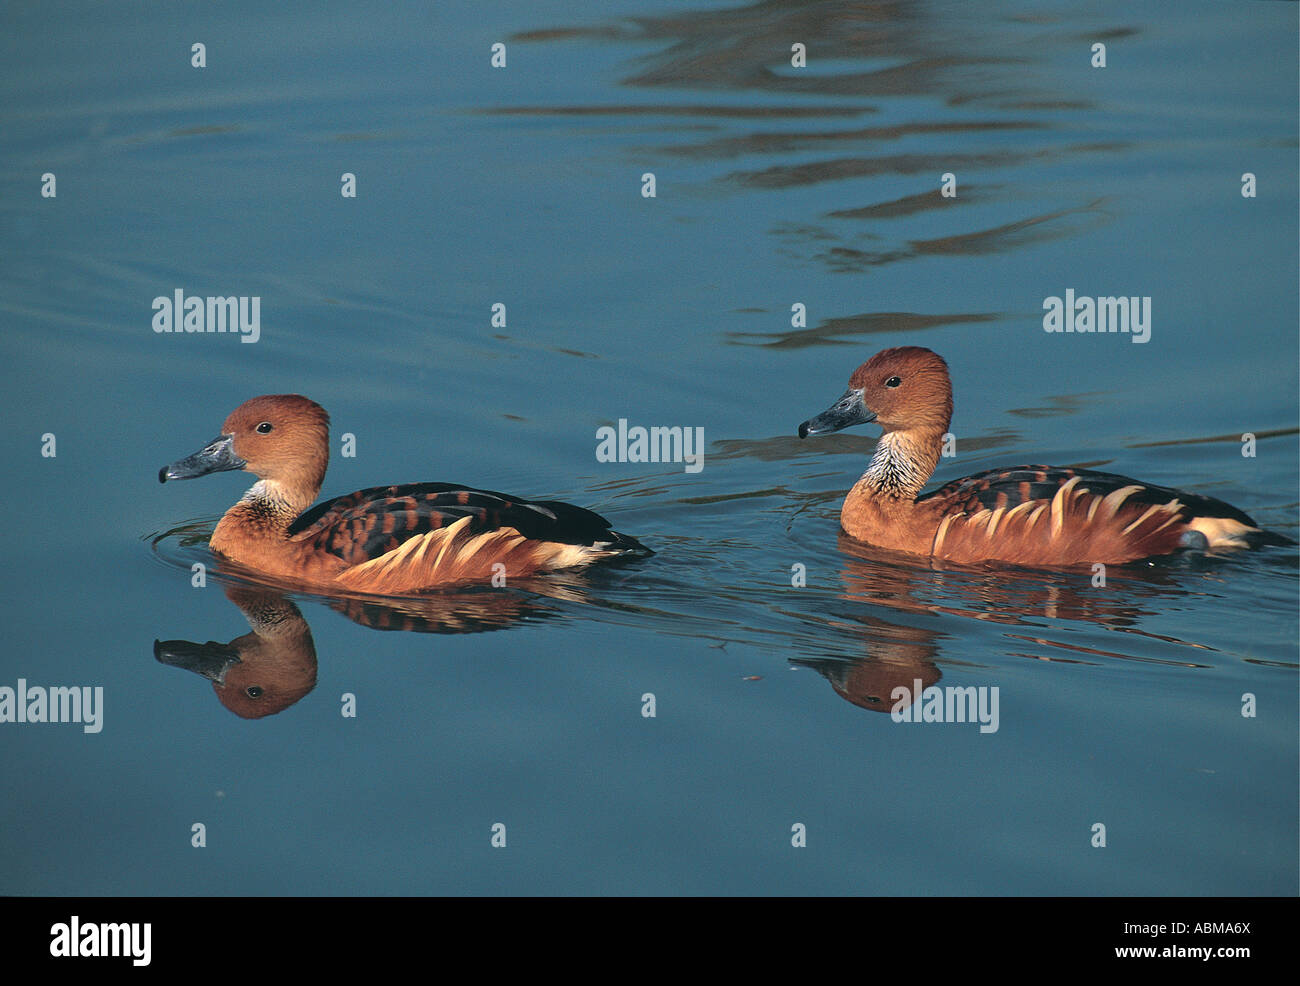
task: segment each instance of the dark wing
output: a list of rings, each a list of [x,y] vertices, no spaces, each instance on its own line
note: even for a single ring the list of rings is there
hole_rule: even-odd
[[[318,550],[337,556],[349,565],[358,565],[394,550],[410,538],[436,531],[467,517],[471,535],[511,527],[530,540],[579,545],[603,544],[625,552],[651,553],[634,539],[611,530],[608,520],[591,511],[559,501],[529,501],[499,493],[444,483],[419,483],[365,489],[321,503],[298,517],[288,530],[291,540],[314,542]]]
[[[1232,519],[1252,528],[1259,527],[1248,515],[1223,501],[1193,493],[1144,483],[1121,475],[1083,469],[1029,465],[984,472],[954,481],[918,498],[918,502],[952,497],[954,509],[973,513],[981,509],[1013,508],[1024,502],[1053,499],[1061,485],[1078,476],[1078,486],[1101,497],[1128,486],[1139,488],[1124,499],[1131,503],[1163,505],[1177,498],[1184,506],[1183,514],[1188,517],[1218,517]]]

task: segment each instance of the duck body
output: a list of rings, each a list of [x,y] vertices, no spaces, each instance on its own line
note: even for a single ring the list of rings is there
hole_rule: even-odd
[[[220,435],[201,450],[160,470],[160,482],[240,468],[260,478],[220,520],[209,543],[214,552],[251,569],[317,587],[385,594],[409,593],[451,584],[526,576],[612,558],[652,554],[638,540],[611,530],[609,522],[589,510],[557,501],[534,501],[447,483],[417,483],[368,488],[312,506],[328,466],[328,416],[320,406],[300,395],[271,395],[250,399],[228,416]]]
[[[947,365],[936,353],[920,347],[902,347],[881,351],[852,374],[848,391],[829,410],[799,426],[800,437],[831,432],[855,424],[878,421],[884,431],[866,472],[847,494],[841,513],[842,528],[853,539],[879,547],[961,564],[1006,563],[1037,567],[1061,567],[1098,563],[1119,564],[1188,549],[1246,547],[1271,538],[1247,514],[1217,499],[1144,483],[1119,475],[1082,469],[1029,465],[985,472],[952,482],[925,495],[919,493],[937,464],[953,408]]]

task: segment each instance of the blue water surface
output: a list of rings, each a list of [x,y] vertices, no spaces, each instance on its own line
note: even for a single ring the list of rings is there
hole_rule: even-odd
[[[476,894],[1287,895],[1297,894],[1297,551],[1287,545],[1091,571],[950,570],[865,550],[838,537],[838,508],[876,442],[874,426],[801,442],[795,427],[836,400],[855,366],[888,345],[926,345],[946,357],[954,378],[956,455],[941,460],[935,481],[1032,461],[1096,468],[1227,500],[1281,535],[1298,536],[1297,5],[1284,3],[662,2],[5,5],[0,13],[0,365],[9,510],[0,585],[7,603],[0,686],[101,686],[103,725],[0,723],[0,893],[14,895]],[[245,398],[284,391],[309,395],[332,414],[334,455],[322,494],[432,479],[587,505],[657,551],[650,559],[485,591],[475,587],[397,603],[276,591],[223,568],[205,541],[250,478],[232,473],[160,487],[158,467],[200,448]],[[274,714],[244,719],[200,675],[155,661],[154,641],[235,642],[250,631],[284,631],[240,666],[277,684]],[[1151,338],[1045,333],[1043,300],[1066,293],[1151,297]],[[176,292],[260,297],[260,337],[154,332],[154,299]],[[914,682],[999,690],[997,731],[969,723],[893,722],[887,696]],[[618,423],[704,429],[704,465],[597,461],[597,429]]]

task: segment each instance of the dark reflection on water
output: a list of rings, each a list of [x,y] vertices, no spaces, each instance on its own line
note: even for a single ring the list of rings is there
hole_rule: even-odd
[[[913,241],[911,245],[917,255],[966,253],[987,254],[1026,246],[1093,229],[1110,221],[1113,217],[1102,209],[1099,201],[1075,208],[1054,211],[1004,224],[988,229],[936,239]]]
[[[1100,403],[1110,392],[1098,391],[1093,392],[1059,395],[1046,395],[1045,399],[1048,403],[1043,406],[1020,408],[1008,408],[1006,413],[1026,418],[1048,418],[1072,415],[1082,410]]]
[[[1132,448],[1154,448],[1171,446],[1213,443],[1230,443],[1236,445],[1240,445],[1243,436],[1237,432],[1232,434],[1184,438],[1132,443],[1125,447]],[[1288,436],[1300,434],[1300,428],[1282,428],[1284,429],[1262,430],[1253,432],[1256,440],[1284,436]]]
[[[1095,204],[1050,212],[983,229],[926,240],[912,240],[903,245],[888,249],[862,249],[847,245],[844,237],[827,227],[806,224],[794,227],[780,227],[773,231],[786,243],[787,253],[792,246],[800,248],[794,252],[821,261],[834,273],[861,272],[872,268],[926,256],[953,254],[987,255],[1021,248],[1092,230],[1111,221],[1111,216]],[[818,245],[837,242],[842,245],[823,247]]]
[[[922,122],[844,130],[792,133],[764,133],[724,138],[662,148],[665,153],[694,157],[724,159],[743,155],[797,152],[844,144],[859,144],[865,141],[896,140],[907,136],[938,134],[962,134],[981,131],[1008,131],[1046,128],[1046,123],[1030,121],[952,121],[948,122]],[[851,213],[838,212],[833,214],[844,216]]]
[[[1126,150],[1128,145],[1113,142],[1083,144],[1058,150],[993,152],[981,154],[955,153],[943,147],[928,155],[911,154],[868,157],[843,157],[792,165],[774,165],[763,169],[733,172],[725,178],[748,188],[777,189],[818,184],[824,182],[887,175],[916,175],[937,176],[946,171],[970,171],[980,169],[1009,167],[1030,163],[1046,163],[1077,154]],[[1023,222],[1039,222],[1058,216],[1053,214]]]
[[[641,68],[625,80],[629,85],[697,88],[737,88],[801,94],[866,95],[933,92],[940,89],[944,71],[958,65],[1014,65],[1024,60],[1024,55],[979,50],[969,45],[970,36],[941,28],[921,5],[905,0],[855,2],[812,0],[768,0],[719,10],[690,11],[670,16],[631,16],[617,23],[587,27],[554,27],[515,34],[515,41],[548,41],[581,38],[618,41],[664,41],[666,49],[641,59]],[[823,62],[846,60],[841,71],[795,74],[788,71],[791,43],[801,42]],[[882,64],[870,68],[860,65],[861,59],[878,59]]]
[[[961,195],[956,198],[944,197],[939,189],[903,196],[896,199],[876,204],[854,208],[833,210],[825,214],[826,218],[877,220],[892,219],[940,209],[950,209],[959,205],[976,203],[986,199],[1002,186],[965,183],[961,189]]]
[[[1135,150],[1127,140],[1066,139],[1062,122],[1092,105],[1065,92],[1035,91],[1040,85],[1059,85],[1060,74],[1019,71],[1021,86],[1012,93],[996,87],[1009,71],[1051,58],[1053,45],[1078,45],[1078,36],[1057,35],[1052,16],[1039,21],[1003,14],[1003,22],[1035,25],[1032,46],[1008,41],[1008,31],[953,21],[950,10],[940,17],[923,5],[905,2],[777,2],[773,0],[722,10],[689,11],[667,16],[632,16],[613,24],[555,27],[516,34],[519,42],[571,40],[658,42],[663,49],[642,57],[623,83],[633,89],[666,87],[743,92],[767,105],[743,107],[628,103],[622,106],[500,107],[493,112],[544,115],[648,114],[716,119],[718,130],[754,123],[750,130],[718,134],[676,126],[675,142],[651,149],[653,153],[708,163],[744,159],[752,164],[712,175],[717,186],[740,193],[756,190],[780,191],[836,182],[860,196],[864,179],[906,176],[931,187],[824,211],[829,224],[804,221],[781,224],[772,230],[784,255],[819,263],[834,273],[855,273],[927,256],[996,254],[1089,232],[1114,218],[1097,202],[1082,202],[1026,214],[1005,184],[986,180],[992,170],[1053,168],[1083,156],[1117,156]],[[898,223],[942,208],[953,231],[941,237],[910,235]],[[859,127],[818,127],[826,117],[879,113],[886,108],[912,117]],[[988,226],[965,217],[971,204],[999,204],[1015,218]],[[944,197],[932,185],[946,172],[961,175],[960,195]],[[1098,26],[1090,39],[1133,36],[1136,28]],[[790,105],[791,98],[845,99],[844,105]],[[791,45],[806,45],[807,63],[802,69],[791,66]],[[954,119],[935,119],[937,96],[942,99]],[[921,96],[915,107],[904,100]]]

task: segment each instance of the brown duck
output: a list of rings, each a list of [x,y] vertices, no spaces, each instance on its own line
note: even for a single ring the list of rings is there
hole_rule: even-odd
[[[866,472],[847,494],[841,513],[842,528],[852,538],[877,547],[964,564],[997,562],[1039,567],[1059,567],[1097,563],[1122,563],[1188,549],[1236,548],[1286,540],[1263,531],[1247,514],[1217,499],[1140,482],[1123,476],[1089,470],[1031,465],[991,471],[956,480],[928,494],[919,495],[938,462],[953,410],[950,378],[945,360],[928,349],[908,346],[884,350],[860,366],[850,377],[849,389],[830,409],[798,426],[800,437],[834,432],[856,424],[877,422],[884,430]]]

